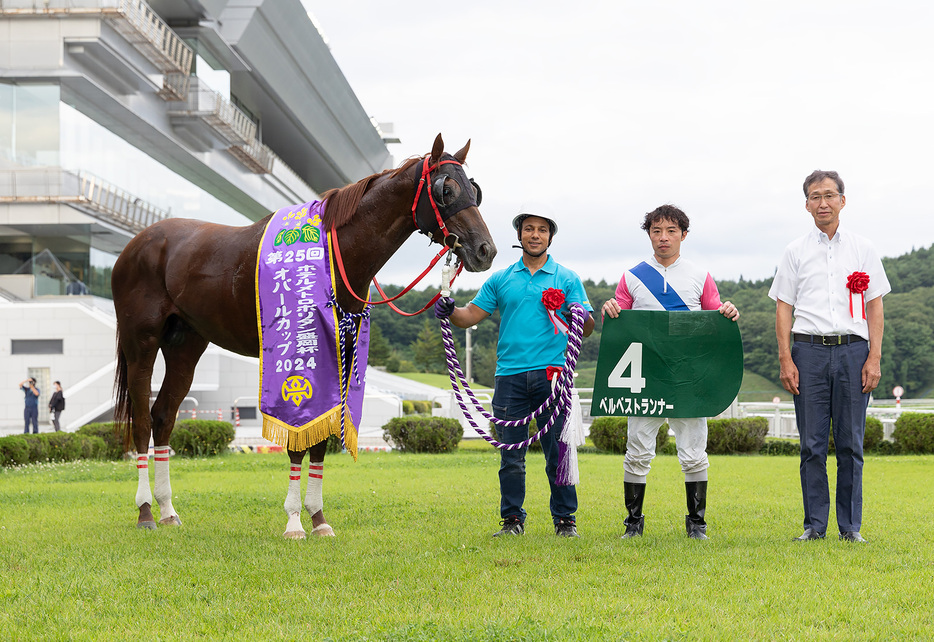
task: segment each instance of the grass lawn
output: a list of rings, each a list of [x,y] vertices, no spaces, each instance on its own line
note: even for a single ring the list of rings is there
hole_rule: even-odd
[[[733,640],[931,639],[934,635],[934,534],[929,513],[934,502],[934,456],[868,457],[865,464],[864,545],[849,545],[831,537],[819,542],[791,543],[802,530],[797,457],[711,457],[707,543],[685,538],[683,482],[677,459],[663,455],[655,460],[646,497],[646,536],[633,542],[620,540],[623,516],[622,457],[581,452],[579,540],[557,540],[552,533],[541,453],[530,454],[526,536],[491,539],[498,526],[497,452],[473,446],[445,456],[363,452],[356,464],[346,454],[327,457],[324,504],[337,538],[285,541],[282,537],[288,462],[284,455],[230,454],[208,460],[173,459],[174,503],[185,525],[145,532],[135,528],[136,471],[129,462],[80,462],[0,470],[0,639],[89,639],[532,640]]]

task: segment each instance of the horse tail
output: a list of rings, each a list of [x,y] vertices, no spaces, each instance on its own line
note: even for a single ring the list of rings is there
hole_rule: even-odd
[[[133,447],[132,414],[132,401],[129,394],[128,383],[128,371],[126,358],[120,343],[120,333],[118,328],[117,337],[117,362],[114,385],[115,406],[113,415],[116,431],[122,428],[124,435],[124,452],[129,452]]]

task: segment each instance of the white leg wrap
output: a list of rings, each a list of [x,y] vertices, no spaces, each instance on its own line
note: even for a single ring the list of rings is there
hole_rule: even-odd
[[[136,505],[139,507],[147,503],[152,504],[152,496],[149,483],[148,466],[148,453],[144,453],[137,456],[137,466],[139,478],[138,485],[138,489],[136,495]]]
[[[288,521],[285,533],[285,537],[296,538],[304,538],[305,532],[301,523],[301,496],[300,492],[301,476],[301,464],[290,466],[290,473],[288,491],[284,505],[284,509],[288,516]]]
[[[169,456],[170,450],[169,446],[154,447],[155,498],[159,505],[160,509],[160,516],[163,520],[172,516],[178,516],[172,505],[172,493],[169,474]]]
[[[312,516],[323,509],[323,498],[322,494],[323,478],[323,461],[321,462],[309,462],[308,482],[304,504],[306,511]]]

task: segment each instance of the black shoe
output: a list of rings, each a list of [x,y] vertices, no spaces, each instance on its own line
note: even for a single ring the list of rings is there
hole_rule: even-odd
[[[792,541],[807,541],[825,539],[825,533],[819,533],[813,529],[807,528],[802,535],[793,539]]]
[[[849,531],[840,533],[839,538],[841,540],[857,543],[866,543],[867,541],[861,536],[859,531]]]
[[[627,518],[624,522],[626,529],[625,533],[620,537],[624,539],[629,538],[640,537],[643,535],[644,527],[644,516],[640,516],[637,520],[631,517]]]
[[[559,537],[579,537],[576,527],[576,523],[573,519],[565,518],[561,518],[555,524],[555,534]]]
[[[622,538],[628,538],[639,537],[643,535],[644,525],[644,516],[642,512],[643,505],[646,487],[646,484],[633,483],[624,481],[624,488],[625,502],[628,514],[624,522],[626,530]]]
[[[707,481],[697,481],[695,482],[685,482],[686,496],[688,515],[685,516],[685,526],[688,537],[692,539],[704,540],[708,539],[706,534],[707,526],[704,519],[706,503]]]
[[[522,535],[524,532],[524,525],[517,516],[507,516],[501,523],[501,530],[493,534],[494,538],[503,535]]]

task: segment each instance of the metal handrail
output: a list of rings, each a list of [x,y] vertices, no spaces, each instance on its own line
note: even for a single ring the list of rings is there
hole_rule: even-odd
[[[32,17],[39,16],[58,17],[100,15],[105,19],[138,50],[145,55],[164,73],[176,72],[189,75],[194,54],[193,50],[180,38],[173,31],[144,0],[1,0],[0,5],[0,17]]]
[[[72,172],[58,168],[0,170],[0,203],[65,203],[76,207],[89,214],[115,224],[124,229],[137,232],[158,221],[169,217],[170,213],[88,172]]]

